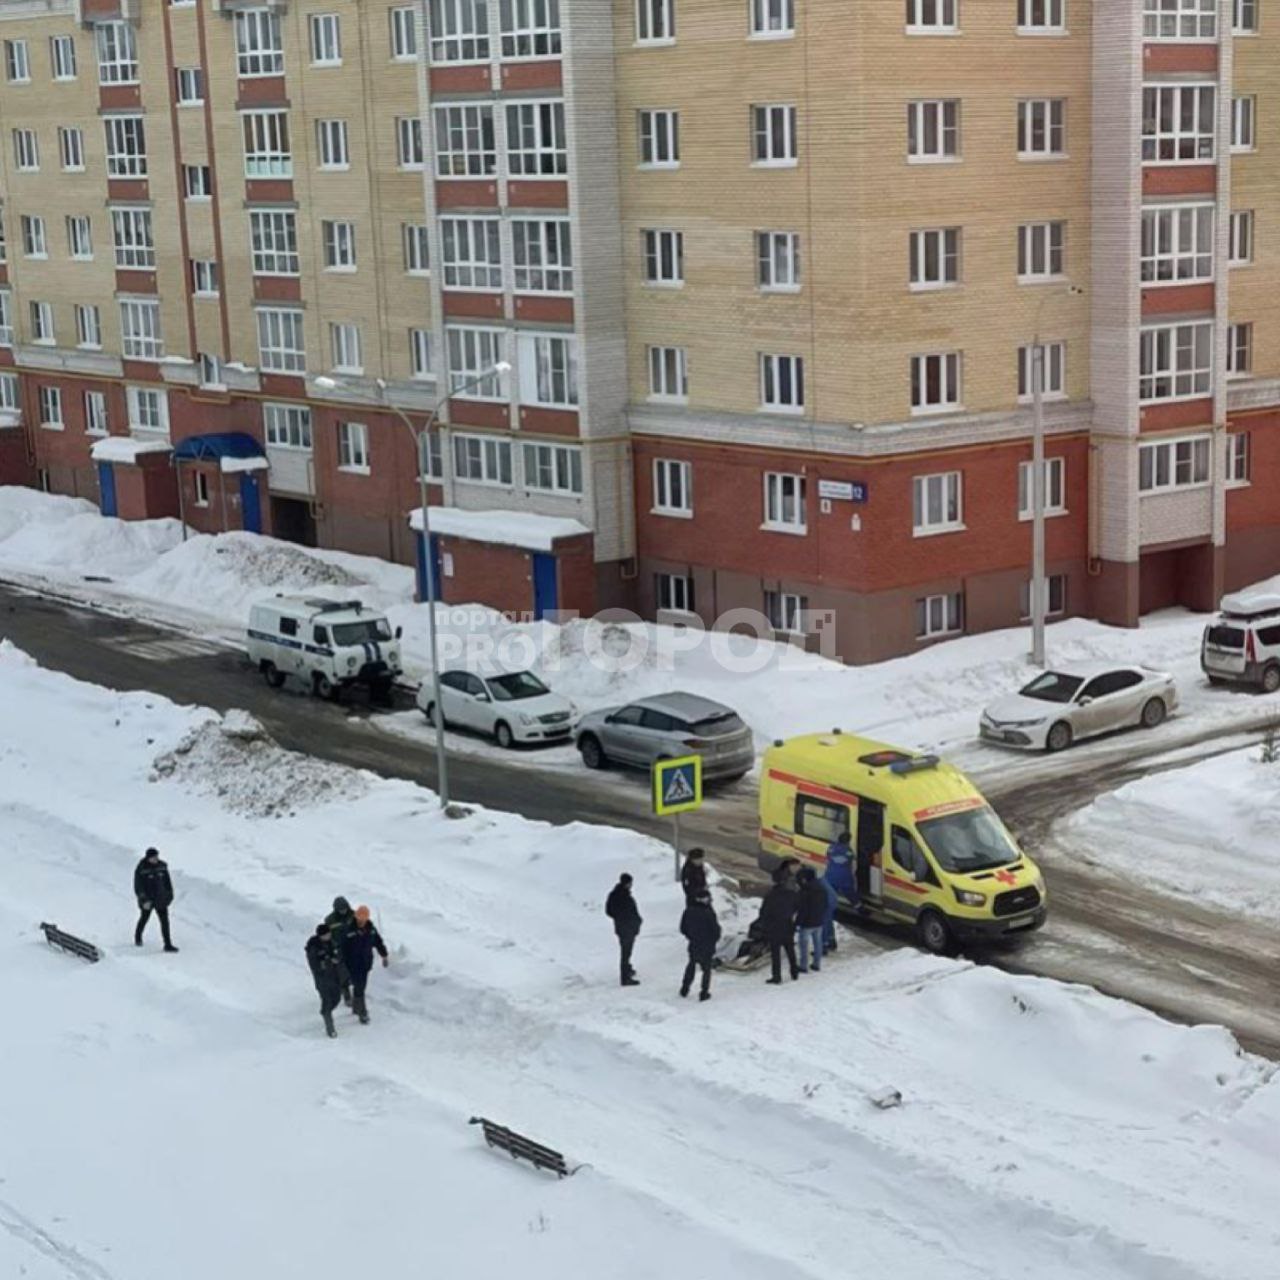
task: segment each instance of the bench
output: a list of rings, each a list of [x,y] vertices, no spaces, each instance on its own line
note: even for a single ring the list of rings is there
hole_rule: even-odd
[[[472,1117],[468,1123],[481,1125],[486,1143],[489,1147],[505,1151],[514,1159],[523,1159],[538,1168],[548,1170],[563,1178],[577,1171],[569,1169],[561,1153],[533,1141],[507,1128],[480,1117]]]
[[[49,945],[65,951],[93,963],[100,961],[103,955],[96,946],[61,930],[55,924],[43,923],[40,926]]]

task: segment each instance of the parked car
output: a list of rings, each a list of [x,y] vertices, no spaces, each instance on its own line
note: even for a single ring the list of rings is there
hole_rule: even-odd
[[[1211,684],[1242,683],[1255,685],[1270,694],[1280,689],[1280,595],[1239,593],[1222,597],[1220,618],[1205,628],[1202,644],[1201,665]]]
[[[756,758],[752,733],[733,709],[697,695],[675,692],[642,699],[620,707],[588,713],[580,721],[576,742],[585,765],[596,770],[615,763],[648,768],[659,759],[701,755],[703,780],[739,778],[750,770]]]
[[[981,714],[980,735],[985,740],[1018,747],[1058,751],[1069,747],[1074,741],[1130,726],[1155,728],[1178,706],[1177,688],[1173,675],[1139,666],[1093,666],[1048,671],[1038,676],[1017,693],[994,702]]]
[[[529,671],[480,673],[454,670],[441,673],[440,682],[444,723],[492,736],[504,749],[519,744],[551,742],[570,739],[579,719],[578,709],[569,699],[552,691],[535,675]],[[418,689],[417,702],[429,721],[435,722],[433,681],[425,680]]]

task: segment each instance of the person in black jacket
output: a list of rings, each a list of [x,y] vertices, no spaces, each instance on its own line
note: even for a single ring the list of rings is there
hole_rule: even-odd
[[[168,910],[174,899],[174,892],[167,864],[161,860],[157,849],[149,847],[134,871],[134,891],[140,914],[135,930],[135,946],[143,946],[143,934],[153,911],[159,919],[165,952],[178,952],[171,940]]]
[[[827,892],[811,867],[803,867],[799,875],[799,893],[797,909],[798,965],[800,973],[808,972],[809,966],[808,956],[811,948],[813,954],[812,969],[815,973],[820,971],[823,948],[824,927],[828,908]]]
[[[341,961],[328,924],[322,921],[305,945],[305,953],[315,986],[321,1000],[321,1014],[327,1034],[331,1039],[337,1035],[332,1015],[341,998]]]
[[[698,968],[702,970],[700,1001],[710,1000],[711,973],[716,945],[721,937],[721,929],[712,906],[710,895],[704,892],[691,900],[687,905],[680,924],[680,932],[688,940],[688,959],[680,990],[681,997],[687,997]]]
[[[389,955],[384,942],[370,918],[369,907],[361,905],[354,911],[355,927],[343,936],[339,945],[342,962],[351,983],[353,1009],[362,1024],[369,1022],[365,993],[375,951],[380,955],[384,968],[389,964]]]
[[[689,851],[681,871],[681,880],[687,903],[691,902],[697,897],[708,892],[708,886],[704,851],[700,848],[694,848]]]
[[[352,1006],[351,980],[344,961],[342,960],[345,937],[355,928],[355,917],[348,900],[340,895],[334,899],[332,912],[326,917],[326,922],[330,929],[334,946],[339,958],[339,968],[341,999],[348,1006]]]
[[[775,985],[781,983],[781,956],[785,952],[789,962],[792,979],[797,980],[799,973],[794,941],[799,894],[790,878],[785,878],[770,889],[763,902],[759,919],[771,953],[771,977],[766,981]]]
[[[607,914],[613,921],[620,949],[620,974],[622,986],[638,985],[639,981],[631,964],[632,952],[642,924],[642,918],[632,895],[633,876],[624,872],[608,896],[605,909]]]

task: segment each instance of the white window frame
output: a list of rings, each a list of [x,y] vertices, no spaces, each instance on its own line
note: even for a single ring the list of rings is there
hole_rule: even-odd
[[[1057,517],[1067,514],[1066,497],[1066,459],[1062,456],[1045,457],[1044,465],[1045,483],[1045,504],[1044,513],[1046,517]],[[1018,520],[1029,521],[1034,518],[1034,495],[1032,490],[1034,461],[1021,461],[1018,470]]]
[[[1068,581],[1068,574],[1050,574],[1044,580],[1046,593],[1045,618],[1063,617],[1066,613],[1066,604]],[[1027,579],[1020,585],[1020,620],[1024,622],[1029,621],[1031,617],[1032,580]]]
[[[48,301],[32,300],[29,305],[29,312],[31,324],[31,341],[33,345],[56,346],[56,328],[52,304]]]
[[[507,331],[489,326],[451,325],[445,329],[445,360],[449,389],[454,398],[491,402],[505,402],[510,398],[505,375],[495,372],[489,374],[475,386],[463,391],[465,385],[498,363],[506,361]]]
[[[94,256],[92,237],[92,225],[90,215],[68,215],[66,221],[69,255],[74,261],[92,261]]]
[[[194,499],[194,506],[199,507],[208,507],[210,503],[210,494],[209,477],[206,471],[197,469],[192,472]]]
[[[260,307],[255,310],[259,353],[259,368],[264,371],[298,375],[306,371],[305,331],[305,314],[301,309],[292,307]]]
[[[560,0],[499,0],[501,40],[501,56],[504,61],[534,60],[558,57],[562,52],[562,35],[560,11]]]
[[[1021,99],[1017,104],[1017,154],[1020,161],[1060,160],[1067,157],[1066,100],[1062,98]]]
[[[94,24],[95,45],[100,85],[114,85],[135,84],[139,82],[139,70],[136,35],[132,23],[122,19],[114,21],[100,22]]]
[[[82,349],[93,350],[100,350],[102,346],[102,332],[100,307],[95,304],[76,304],[74,309],[76,326],[77,346]]]
[[[912,481],[913,517],[913,536],[917,538],[964,531],[963,473],[957,470],[914,476]]]
[[[109,434],[108,406],[105,391],[88,390],[83,393],[83,401],[86,435],[103,436]]]
[[[1226,373],[1229,378],[1244,378],[1252,375],[1253,355],[1253,323],[1249,321],[1228,324],[1226,352]]]
[[[525,442],[522,447],[523,486],[527,491],[577,497],[583,495],[583,456],[581,447],[540,442]]]
[[[906,32],[913,35],[951,35],[959,33],[959,0],[906,0]]]
[[[755,40],[772,40],[793,38],[796,29],[795,10],[795,0],[749,0],[749,38]]]
[[[964,631],[964,592],[950,592],[930,595],[916,600],[916,641],[928,641],[961,635]]]
[[[798,593],[769,589],[763,592],[764,615],[775,635],[803,637],[807,632],[806,621],[809,610],[808,598]]]
[[[244,155],[244,174],[246,178],[257,179],[290,178],[293,173],[289,110],[282,108],[244,110],[240,112]]]
[[[1253,209],[1231,212],[1228,231],[1228,266],[1234,268],[1250,265],[1254,262],[1255,246],[1255,226],[1256,222]]]
[[[439,217],[442,286],[446,289],[470,292],[495,292],[503,289],[503,259],[501,239],[501,220],[494,217],[450,217]]]
[[[234,16],[238,77],[243,78],[258,78],[284,74],[284,58],[281,25],[278,9],[263,6],[235,11]]]
[[[414,276],[429,276],[431,272],[430,243],[430,228],[428,224],[402,223],[402,247],[406,274]]]
[[[124,270],[154,270],[156,265],[153,218],[151,208],[113,206],[111,210],[112,236],[116,268]]]
[[[343,64],[340,15],[330,12],[308,14],[308,23],[311,66],[318,68],[339,67]]]
[[[297,238],[296,214],[293,210],[251,209],[249,213],[251,261],[252,273],[256,276],[279,276],[294,277],[300,275],[300,261]]]
[[[5,39],[4,44],[6,81],[14,85],[28,85],[31,81],[30,64],[30,54],[28,42],[24,39]]]
[[[506,156],[507,172],[512,178],[547,179],[566,177],[568,170],[568,143],[563,99],[542,99],[533,101],[506,103]]]
[[[435,362],[431,330],[423,328],[410,328],[408,332],[409,336],[410,370],[411,378],[416,381],[435,381]]]
[[[18,378],[17,374],[6,371],[0,371],[0,409],[8,410],[20,414],[22,409]]]
[[[760,353],[758,358],[759,370],[760,408],[762,412],[799,415],[805,412],[805,368],[803,355]]]
[[[1233,35],[1251,37],[1259,34],[1259,0],[1235,0],[1233,8]]]
[[[62,430],[66,427],[63,413],[62,389],[58,386],[53,384],[40,384],[37,389],[37,402],[39,425],[42,429]]]
[[[331,357],[331,368],[336,372],[357,375],[364,373],[362,332],[358,324],[351,322],[329,322],[329,341]]]
[[[156,298],[123,298],[119,300],[122,354],[127,359],[151,361],[163,360],[165,352],[162,326],[160,301]]]
[[[669,228],[646,228],[641,230],[643,271],[644,282],[648,287],[673,289],[684,287],[684,236],[682,231]]]
[[[571,334],[547,334],[520,332],[517,339],[517,349],[519,357],[520,393],[522,403],[541,407],[572,410],[577,408],[579,403],[577,338]]]
[[[192,294],[198,298],[216,298],[220,295],[219,263],[212,259],[192,259],[190,263]]]
[[[488,0],[430,0],[429,33],[429,52],[431,63],[448,65],[489,63],[491,55]]]
[[[911,412],[913,416],[923,416],[960,411],[963,406],[963,353],[958,351],[922,353],[911,357]],[[926,399],[929,383],[936,377],[941,395],[937,400]]]
[[[640,45],[660,46],[674,44],[676,40],[676,27],[675,0],[635,0],[635,44]]]
[[[511,223],[513,259],[513,284],[516,292],[547,295],[573,294],[574,276],[571,221],[562,217],[545,218],[512,218]]]
[[[1252,440],[1250,430],[1229,432],[1226,436],[1225,474],[1227,486],[1232,488],[1246,486],[1251,483]]]
[[[926,99],[907,102],[907,162],[911,164],[929,164],[956,163],[961,160],[961,103],[959,99]]]
[[[909,288],[913,293],[957,288],[960,282],[961,227],[944,227],[913,230],[909,236]]]
[[[356,222],[344,220],[321,219],[321,225],[324,271],[331,273],[353,273],[358,269],[356,230]]]
[[[268,402],[263,405],[264,438],[268,447],[309,453],[313,446],[311,409],[306,405]]]
[[[59,155],[61,167],[64,172],[83,172],[85,168],[83,131],[78,127],[61,125],[58,129]]]
[[[652,465],[653,500],[651,514],[685,519],[692,518],[694,512],[692,488],[692,463],[684,460],[655,458]]]
[[[1143,39],[1150,42],[1183,43],[1210,43],[1218,40],[1217,17],[1218,0],[1143,0]]]
[[[1066,342],[1062,340],[1042,340],[1041,345],[1044,350],[1042,399],[1046,401],[1066,399]],[[1033,404],[1034,352],[1034,343],[1018,347],[1018,404]]]
[[[652,345],[647,348],[646,355],[648,397],[650,401],[663,403],[684,404],[688,402],[688,364],[686,348],[680,346]]]
[[[345,171],[350,169],[350,154],[348,124],[347,119],[322,119],[316,121],[316,139],[318,162],[318,168],[322,171]]]
[[[786,231],[756,231],[756,247],[757,284],[761,293],[798,293],[802,286],[802,270],[800,237],[798,233]]]
[[[1232,120],[1231,151],[1236,154],[1251,152],[1257,150],[1257,96],[1249,94],[1232,97]]]
[[[694,584],[690,575],[658,571],[654,576],[655,606],[656,611],[665,614],[693,614]]]
[[[491,104],[454,104],[434,107],[434,116],[436,155],[436,176],[440,178],[473,178],[495,176],[498,170],[498,149],[494,109]]]
[[[15,161],[15,167],[18,172],[38,172],[40,168],[38,136],[35,130],[20,128],[12,130]]]
[[[74,38],[68,34],[50,37],[50,54],[52,78],[56,82],[74,81],[78,75],[78,66]]]
[[[795,104],[766,103],[751,105],[751,163],[753,168],[789,168],[798,166],[798,114]]]
[[[1062,280],[1065,274],[1066,236],[1067,225],[1064,219],[1021,224],[1018,229],[1018,248],[1017,281],[1023,284],[1048,283]]]
[[[337,425],[338,449],[338,470],[345,473],[367,475],[371,472],[368,428],[366,424],[354,421],[340,421]]]
[[[1178,83],[1156,82],[1143,85],[1142,133],[1141,154],[1143,163],[1157,165],[1201,165],[1216,161],[1217,107],[1216,86],[1210,83],[1194,82]],[[1183,102],[1188,95],[1194,99],[1191,113],[1196,123],[1189,131],[1183,127]]]
[[[14,333],[12,315],[12,293],[8,288],[0,287],[0,348],[12,348],[14,341]]]
[[[680,111],[672,108],[645,108],[637,111],[637,138],[639,153],[638,167],[645,170],[672,170],[680,168]]]
[[[1016,30],[1018,35],[1041,36],[1058,36],[1066,34],[1066,0],[1018,0],[1018,9]]]
[[[1212,483],[1213,437],[1208,434],[1199,434],[1139,443],[1138,491],[1140,495],[1152,495],[1167,492],[1203,488]]]
[[[1210,282],[1214,280],[1216,206],[1210,202],[1147,206],[1143,209],[1140,242],[1140,281],[1145,286]]]
[[[764,520],[761,527],[765,530],[805,536],[808,530],[806,480],[804,476],[793,473],[766,472],[763,477]]]
[[[132,432],[144,432],[168,436],[170,428],[168,395],[166,391],[156,387],[136,385],[126,385],[126,403],[128,424]]]
[[[1168,324],[1145,325],[1140,328],[1138,397],[1141,404],[1164,403],[1205,398],[1213,394],[1214,324],[1211,319]],[[1169,387],[1168,394],[1158,394],[1163,383]]]
[[[225,390],[224,364],[221,358],[213,354],[201,352],[197,357],[200,385],[206,388]]]
[[[123,114],[103,117],[108,178],[140,178],[148,176],[148,162],[144,116]]]
[[[391,58],[398,62],[415,62],[417,57],[417,6],[400,6],[389,10]]]
[[[208,201],[212,199],[212,168],[208,165],[189,165],[183,164],[183,183],[184,199],[191,201]]]
[[[24,257],[35,260],[44,260],[48,258],[48,242],[46,225],[43,217],[35,214],[22,214],[20,220],[20,227]]]
[[[202,105],[205,100],[203,67],[178,67],[174,69],[176,102],[180,106],[191,106]]]
[[[514,487],[513,444],[508,437],[454,432],[452,436],[453,471],[455,482],[510,489]]]

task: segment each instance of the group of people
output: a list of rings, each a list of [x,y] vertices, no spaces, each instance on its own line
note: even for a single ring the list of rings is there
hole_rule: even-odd
[[[389,964],[389,953],[367,906],[360,905],[353,910],[345,897],[334,898],[332,912],[319,924],[305,946],[306,956],[321,1003],[321,1014],[327,1035],[332,1039],[337,1033],[332,1014],[340,1002],[351,1008],[362,1024],[370,1022],[365,991],[376,951],[385,967]]]

